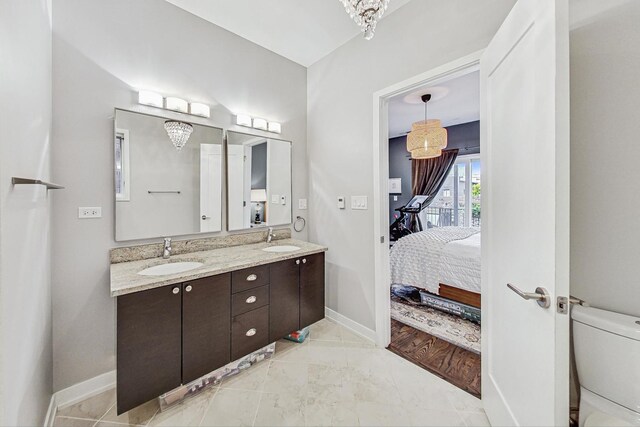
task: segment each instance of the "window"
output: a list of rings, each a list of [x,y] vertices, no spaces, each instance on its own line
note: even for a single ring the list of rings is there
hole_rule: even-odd
[[[421,220],[425,224],[437,227],[445,226],[480,227],[481,223],[480,207],[481,197],[481,172],[479,155],[459,156],[456,162],[435,199],[428,208],[424,209]]]
[[[130,184],[129,161],[129,134],[128,130],[122,129],[116,129],[114,146],[115,162],[115,185],[116,201],[130,201]]]

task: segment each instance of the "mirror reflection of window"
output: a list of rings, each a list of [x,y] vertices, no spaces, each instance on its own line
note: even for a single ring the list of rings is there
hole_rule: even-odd
[[[276,140],[258,136],[229,131],[227,151],[228,213],[228,230],[238,230],[258,227],[291,224],[291,143],[287,141]]]

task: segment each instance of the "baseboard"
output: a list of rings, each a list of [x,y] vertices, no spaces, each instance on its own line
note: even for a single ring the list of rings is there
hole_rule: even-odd
[[[54,403],[57,408],[63,408],[74,404],[93,396],[115,387],[116,381],[116,371],[113,370],[69,387],[54,393],[52,400],[55,399]]]
[[[53,426],[57,410],[56,398],[56,394],[52,394],[49,405],[44,422],[44,427],[51,427]]]
[[[366,339],[375,343],[376,339],[376,332],[331,309],[325,306],[325,316],[330,319],[360,336]]]

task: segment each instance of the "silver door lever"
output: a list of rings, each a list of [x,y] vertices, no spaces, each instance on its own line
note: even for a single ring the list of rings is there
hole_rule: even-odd
[[[541,308],[546,308],[550,307],[550,296],[547,290],[541,287],[537,287],[534,293],[524,292],[508,282],[507,287],[513,291],[522,298],[526,300],[535,300]]]

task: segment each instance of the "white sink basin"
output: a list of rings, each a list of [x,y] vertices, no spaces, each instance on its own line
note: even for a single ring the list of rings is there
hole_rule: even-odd
[[[162,264],[150,267],[138,272],[139,275],[148,276],[159,276],[175,274],[192,270],[200,267],[204,264],[200,262],[169,262],[171,263]]]
[[[266,252],[279,253],[293,252],[301,249],[302,248],[296,246],[290,245],[282,245],[278,246],[272,246],[261,249]]]

